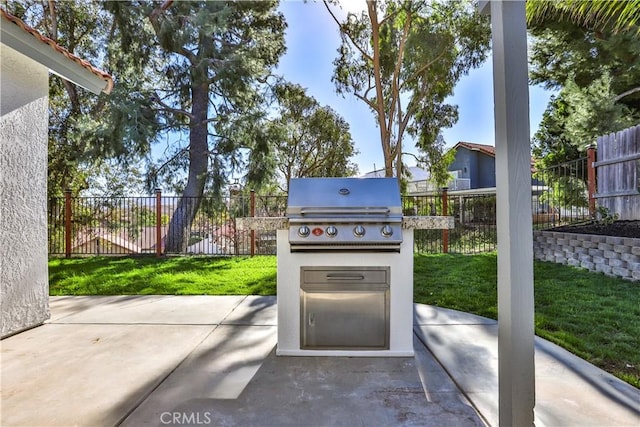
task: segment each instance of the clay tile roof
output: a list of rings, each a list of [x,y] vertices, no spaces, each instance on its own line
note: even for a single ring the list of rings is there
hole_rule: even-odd
[[[495,147],[493,146],[481,144],[472,143],[460,141],[456,145],[453,149],[457,149],[459,147],[463,147],[473,151],[479,151],[491,156],[495,157]]]
[[[495,147],[488,145],[459,141],[453,148],[454,149],[461,147],[463,147],[473,151],[479,151],[491,156],[495,158]],[[531,164],[533,168],[535,162],[535,158],[531,157]]]
[[[35,37],[39,41],[49,46],[55,51],[63,55],[70,60],[77,63],[98,77],[105,81],[106,85],[102,92],[109,94],[113,87],[114,83],[112,77],[107,73],[92,66],[89,62],[74,55],[51,39],[41,34],[35,29],[29,26],[20,19],[0,8],[0,15],[8,21],[18,26],[28,33]]]

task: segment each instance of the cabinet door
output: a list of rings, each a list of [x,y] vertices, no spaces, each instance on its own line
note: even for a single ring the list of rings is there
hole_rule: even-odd
[[[357,286],[350,286],[348,290],[337,289],[333,286],[328,286],[324,289],[317,285],[307,289],[301,288],[301,349],[334,349],[338,350],[357,349],[389,349],[389,287],[361,285]]]

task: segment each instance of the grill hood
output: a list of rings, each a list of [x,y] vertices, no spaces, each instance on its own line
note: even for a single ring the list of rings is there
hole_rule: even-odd
[[[400,192],[397,178],[298,178],[290,180],[288,200],[287,215],[290,219],[323,217],[321,218],[332,219],[360,217],[372,219],[401,220],[402,216]]]
[[[357,250],[362,251],[399,251],[402,240],[402,216],[401,201],[398,183],[395,178],[302,178],[290,180],[287,214],[289,221],[289,240],[291,251]]]

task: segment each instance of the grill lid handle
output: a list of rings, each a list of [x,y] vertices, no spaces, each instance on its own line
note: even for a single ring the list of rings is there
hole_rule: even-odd
[[[323,215],[355,215],[353,214],[362,215],[383,215],[388,216],[391,212],[389,208],[385,207],[350,207],[332,208],[310,207],[304,207],[300,209],[300,215],[304,216]]]

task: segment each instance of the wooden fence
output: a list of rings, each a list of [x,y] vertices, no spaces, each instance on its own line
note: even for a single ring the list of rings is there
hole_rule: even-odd
[[[635,220],[640,219],[640,125],[597,138],[597,151],[598,161],[593,164],[597,171],[597,192],[594,197],[598,205],[607,209],[612,214],[617,214],[620,220]]]

